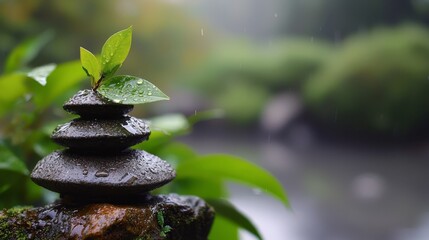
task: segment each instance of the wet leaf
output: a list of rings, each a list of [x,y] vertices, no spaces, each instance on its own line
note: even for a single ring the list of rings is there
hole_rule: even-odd
[[[82,67],[88,76],[91,77],[91,83],[93,87],[97,81],[100,80],[101,76],[101,67],[99,62],[97,58],[89,51],[82,47],[80,49],[80,58],[82,66]]]
[[[132,36],[132,26],[124,30],[118,32],[109,37],[105,43],[102,48],[101,56],[102,72],[103,77],[107,78],[113,75],[116,71],[122,64],[125,60],[129,52],[131,46]]]
[[[225,200],[217,198],[218,199],[205,199],[207,203],[213,207],[214,207],[216,214],[223,216],[226,219],[238,226],[246,230],[251,233],[259,239],[261,240],[262,236],[261,235],[257,229],[249,219],[238,210],[229,202]]]
[[[45,86],[47,82],[47,78],[55,69],[57,65],[55,64],[50,64],[46,65],[35,68],[34,69],[27,73],[27,76],[33,79],[43,86]]]
[[[125,75],[121,75],[112,77],[103,81],[100,86],[97,90],[100,94],[116,103],[129,104],[140,104],[159,101],[164,100],[169,100],[169,97],[167,96],[159,89],[154,85],[148,81],[137,77]]]
[[[211,178],[229,180],[235,181],[258,188],[267,193],[270,194],[280,200],[285,206],[289,207],[289,202],[281,184],[279,183],[277,179],[264,169],[252,163],[237,157],[223,154],[211,154],[213,155],[199,156],[194,159],[180,163],[177,168],[177,179],[190,178]]]

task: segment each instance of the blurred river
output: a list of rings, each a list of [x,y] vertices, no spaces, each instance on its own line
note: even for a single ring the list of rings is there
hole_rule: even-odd
[[[232,200],[238,208],[243,210],[259,228],[266,240],[424,240],[429,239],[429,143],[404,146],[378,146],[349,144],[342,142],[328,141],[316,136],[308,126],[298,126],[283,136],[274,137],[250,132],[246,133],[233,130],[215,122],[210,124],[197,126],[194,132],[181,140],[195,148],[201,153],[215,153],[224,152],[246,158],[262,166],[274,174],[281,182],[287,191],[293,210],[288,210],[271,197],[261,194],[259,190],[246,189],[235,184],[231,184]],[[242,239],[249,240],[254,239],[250,234],[242,233]]]

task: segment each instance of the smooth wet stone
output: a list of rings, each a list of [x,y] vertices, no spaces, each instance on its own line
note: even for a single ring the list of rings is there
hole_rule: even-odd
[[[129,113],[133,109],[133,105],[126,105],[113,102],[103,97],[98,93],[90,89],[86,89],[80,91],[76,94],[63,105],[63,108],[70,113],[77,114],[85,118],[108,118],[120,116]]]
[[[124,197],[149,191],[162,186],[175,178],[175,172],[171,165],[156,156],[140,150],[128,150],[117,154],[101,155],[94,155],[80,154],[65,150],[67,151],[55,151],[38,162],[31,174],[31,178],[35,183],[52,191],[60,193],[64,195],[73,195],[81,197],[88,196],[88,198],[100,196],[117,196]]]
[[[143,120],[128,116],[118,119],[84,119],[80,118],[59,126],[55,129],[51,137],[55,142],[63,146],[78,149],[90,151],[99,151],[103,152],[108,151],[116,151],[125,149],[148,139],[150,132],[148,124]]]
[[[156,240],[164,239],[173,240],[207,240],[214,217],[214,210],[200,198],[189,196],[179,196],[171,193],[171,195],[149,196],[132,205],[101,203],[77,205],[64,204],[60,201],[50,205],[37,208],[15,209],[0,211],[0,239],[56,239],[87,240],[92,239],[115,240],[129,240],[133,239]],[[164,226],[169,225],[171,229],[164,238],[161,233],[161,228],[156,217],[162,211],[165,221]]]

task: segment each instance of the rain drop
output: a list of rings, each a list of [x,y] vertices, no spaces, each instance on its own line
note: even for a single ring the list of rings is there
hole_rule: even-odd
[[[277,12],[276,14],[275,12],[274,17],[277,18],[278,16]]]
[[[121,103],[121,100],[119,99],[113,99],[113,102],[117,103]]]
[[[142,79],[138,79],[140,80],[137,80],[137,84],[139,85],[143,84],[143,80]]]
[[[200,31],[202,37],[203,35],[204,37],[204,29],[202,27]]]
[[[148,96],[151,96],[152,94],[151,90],[149,93],[148,91]]]
[[[109,173],[104,171],[97,171],[95,174],[96,177],[108,177],[109,175]]]

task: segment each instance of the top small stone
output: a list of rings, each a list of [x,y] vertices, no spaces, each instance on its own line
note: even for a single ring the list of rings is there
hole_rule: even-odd
[[[133,105],[129,105],[119,104],[111,101],[103,97],[98,93],[90,89],[86,89],[80,91],[67,101],[62,107],[68,112],[79,115],[84,118],[90,118],[101,117],[105,118],[121,116],[128,113],[133,109]]]

